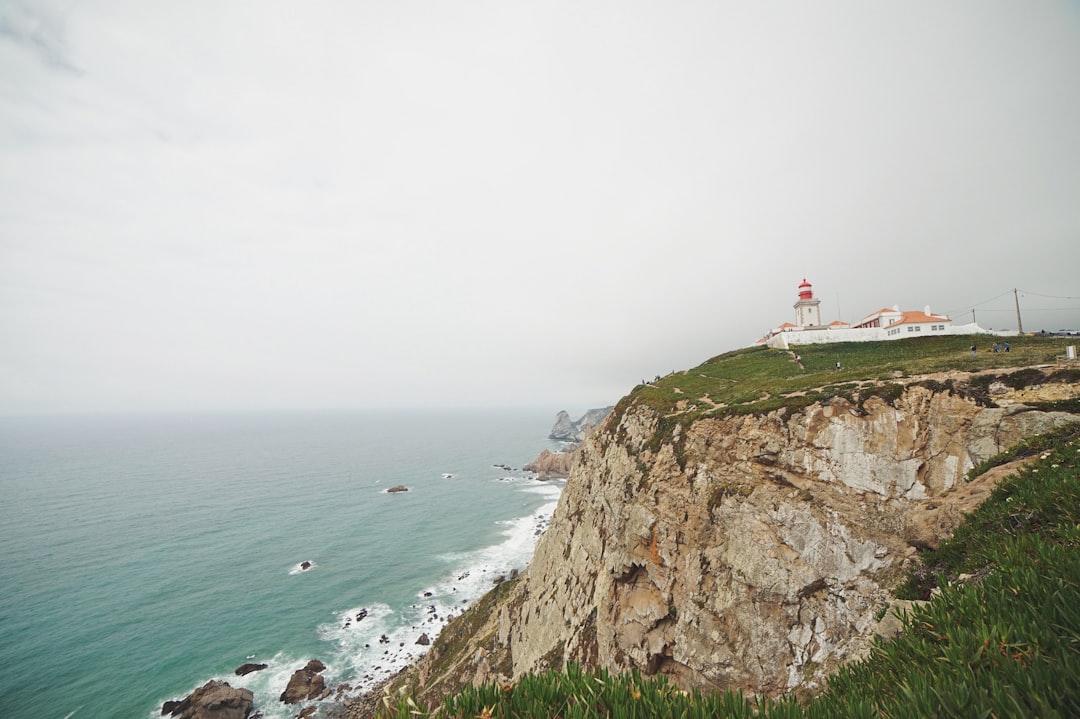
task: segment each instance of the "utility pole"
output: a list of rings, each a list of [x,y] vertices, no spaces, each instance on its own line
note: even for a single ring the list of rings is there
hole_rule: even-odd
[[[975,311],[976,310],[972,309],[972,320],[973,324],[977,324],[975,313]]]
[[[1014,300],[1016,309],[1018,329],[1018,334],[1023,336],[1023,331],[1019,304],[1017,291],[1014,287]]]

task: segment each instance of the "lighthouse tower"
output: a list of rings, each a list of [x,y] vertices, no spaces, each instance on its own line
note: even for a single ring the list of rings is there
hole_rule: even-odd
[[[821,301],[813,298],[812,285],[804,278],[802,282],[799,286],[799,298],[794,307],[796,314],[796,325],[802,328],[821,325],[820,312],[819,306]]]

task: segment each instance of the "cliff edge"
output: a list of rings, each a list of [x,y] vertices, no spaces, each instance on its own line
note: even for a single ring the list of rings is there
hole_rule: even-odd
[[[540,539],[531,565],[518,580],[505,583],[444,630],[430,653],[397,682],[428,702],[467,684],[509,679],[575,662],[616,672],[633,668],[703,689],[736,688],[763,695],[816,690],[839,664],[867,655],[877,620],[889,606],[895,585],[923,548],[936,547],[988,493],[1002,472],[987,473],[968,482],[967,473],[979,463],[1029,437],[1076,420],[1075,405],[1080,393],[1080,370],[1054,366],[943,371],[898,377],[899,369],[870,380],[836,376],[831,384],[805,389],[812,382],[781,353],[754,355],[775,371],[790,372],[795,389],[777,397],[778,379],[767,379],[775,390],[761,393],[723,357],[627,396],[580,448],[550,527]],[[815,361],[831,368],[836,347],[827,357],[804,351],[802,361],[812,372]],[[740,404],[720,392],[721,381],[743,385]],[[842,361],[854,363],[872,350],[861,347]]]

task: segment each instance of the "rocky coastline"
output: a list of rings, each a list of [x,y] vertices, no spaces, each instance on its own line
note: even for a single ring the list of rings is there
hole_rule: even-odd
[[[568,412],[564,410],[557,413],[554,425],[547,438],[563,443],[563,450],[556,452],[545,449],[530,463],[525,465],[523,469],[536,474],[542,480],[553,478],[567,478],[578,449],[612,411],[614,406],[607,407],[587,410],[583,416],[576,421],[572,421]]]
[[[431,652],[387,688],[393,694],[403,691],[423,705],[470,684],[515,681],[524,674],[562,668],[567,661],[616,673],[636,669],[647,675],[661,674],[683,687],[740,689],[754,695],[775,696],[790,691],[815,692],[839,665],[866,655],[893,603],[892,586],[922,549],[936,547],[1006,474],[1005,468],[967,479],[969,469],[1027,438],[1078,419],[1074,412],[1039,409],[1024,403],[1071,401],[1080,397],[1080,375],[1051,368],[1014,369],[1028,373],[1027,389],[1014,389],[1010,380],[989,384],[989,398],[974,391],[973,376],[952,372],[867,384],[859,395],[832,397],[755,414],[679,419],[679,412],[663,414],[644,404],[623,403],[579,449],[550,528],[541,538],[527,572],[484,607],[484,616],[468,616],[471,636],[455,636],[453,652]]]
[[[610,409],[573,444],[580,428],[562,412],[551,437],[568,443],[565,452],[543,452],[526,469],[544,477],[568,476],[566,490],[526,572],[507,580],[442,630],[453,631],[453,653],[437,644],[415,663],[361,693],[344,684],[332,691],[317,682],[314,661],[298,671],[297,695],[325,700],[305,707],[298,716],[364,719],[402,691],[424,704],[471,683],[514,680],[523,674],[562,666],[567,660],[615,672],[631,669],[665,675],[684,687],[738,688],[757,695],[816,689],[838,665],[865,655],[877,635],[893,630],[878,621],[891,607],[890,583],[911,564],[919,548],[935,547],[1004,475],[1004,468],[966,482],[966,473],[979,462],[1028,437],[1077,419],[1075,413],[1035,410],[1024,402],[1080,398],[1080,380],[1049,382],[1018,391],[1002,383],[990,385],[991,403],[966,394],[963,375],[914,378],[891,396],[838,397],[762,414],[699,419],[682,425],[645,407]],[[250,719],[249,715],[179,713],[178,719]],[[226,692],[223,687],[201,688],[184,701],[189,712],[196,693]],[[245,705],[234,689],[223,712]]]
[[[297,718],[352,719],[367,719],[383,703],[385,690],[409,668],[403,668],[374,682],[364,682],[368,689],[360,691],[348,682],[331,687],[323,674],[327,666],[317,658],[313,658],[293,671],[277,700],[287,706],[297,706]],[[255,706],[253,693],[249,689],[231,686],[227,681],[211,680],[184,697],[163,702],[160,715],[172,719],[260,719],[268,708]],[[554,453],[544,449],[534,463],[524,466],[521,471],[531,474],[533,479],[541,481],[565,477],[577,445],[571,443],[574,436],[583,436],[594,427],[598,416],[602,419],[611,409],[592,410],[579,420],[566,425],[562,420],[563,413],[556,417],[550,438],[566,442],[566,450]],[[431,646],[440,629],[440,625],[434,625],[418,637],[415,644],[426,649]],[[234,675],[241,677],[267,669],[269,664],[248,662],[236,668]],[[491,586],[518,579],[519,569],[510,569],[505,572],[493,574]],[[362,608],[353,616],[345,617],[346,625],[364,620],[370,612]],[[297,572],[310,571],[315,565],[312,560],[304,560],[293,569]],[[406,485],[395,485],[383,491],[392,494],[409,492]],[[510,473],[518,472],[510,464],[497,463],[492,466]],[[549,523],[546,518],[535,527],[535,535],[539,536]],[[428,617],[444,623],[453,620],[453,615],[442,617],[433,615]],[[391,640],[384,634],[379,640],[380,644],[390,644]],[[443,473],[443,479],[453,478],[453,474]],[[373,680],[370,673],[363,679]],[[467,571],[459,580],[468,578]]]

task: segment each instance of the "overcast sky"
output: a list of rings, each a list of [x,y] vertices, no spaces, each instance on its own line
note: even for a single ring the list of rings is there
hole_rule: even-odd
[[[1020,288],[1024,330],[1080,327],[1080,2],[812,2],[460,1],[0,0],[0,413],[230,409],[527,406],[578,411],[616,401],[639,381],[751,343],[769,328],[792,319],[798,283],[806,276],[822,301],[822,319],[854,321],[883,306],[950,312],[956,322],[1015,329],[1012,288]]]

